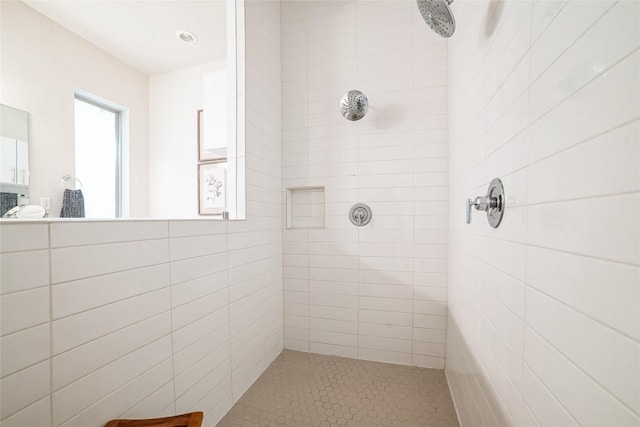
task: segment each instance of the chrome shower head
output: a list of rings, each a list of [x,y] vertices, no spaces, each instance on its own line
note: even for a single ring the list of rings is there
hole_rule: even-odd
[[[454,0],[417,0],[417,4],[422,17],[432,30],[441,36],[447,38],[452,36],[455,30],[455,20],[449,6]]]
[[[357,90],[351,90],[344,95],[340,101],[340,112],[347,120],[354,121],[362,119],[366,114],[368,110],[368,99],[363,93]]]

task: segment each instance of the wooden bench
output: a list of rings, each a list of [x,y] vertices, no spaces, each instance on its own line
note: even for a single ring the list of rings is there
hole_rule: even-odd
[[[192,413],[184,414],[170,417],[153,419],[127,420],[113,420],[108,422],[104,427],[201,427],[203,416],[203,412],[194,412]]]

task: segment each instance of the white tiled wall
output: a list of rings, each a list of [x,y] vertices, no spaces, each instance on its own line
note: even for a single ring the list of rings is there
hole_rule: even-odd
[[[277,2],[246,2],[247,78],[247,221],[142,221],[22,223],[3,222],[0,226],[0,293],[0,420],[2,427],[102,426],[109,419],[120,417],[143,418],[201,410],[205,411],[205,426],[212,427],[283,349],[282,286],[280,60],[279,6]]]
[[[447,344],[447,373],[462,426],[640,426],[640,227],[640,125],[640,3],[636,1],[557,1],[458,2],[452,4],[458,27],[449,44],[449,71],[451,166],[449,314]],[[474,213],[472,225],[464,224],[463,199],[483,194],[491,178],[502,177],[506,188],[508,205],[502,226],[495,230],[489,227],[483,214]]]
[[[303,186],[325,187],[326,230],[284,230],[284,284],[285,346],[291,349],[403,364],[442,368],[444,364],[447,289],[448,155],[447,122],[447,42],[433,34],[422,22],[414,1],[282,1],[283,188]],[[370,106],[368,114],[358,122],[348,122],[339,113],[339,99],[351,88],[366,93]],[[369,204],[373,211],[372,223],[360,229],[352,225],[346,214],[357,201]]]

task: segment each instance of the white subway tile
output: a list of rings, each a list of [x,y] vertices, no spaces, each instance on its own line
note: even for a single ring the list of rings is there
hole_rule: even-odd
[[[222,308],[228,306],[229,302],[227,289],[222,289],[177,307],[172,307],[172,325],[174,330],[179,329],[193,322],[202,318],[210,313]]]
[[[111,243],[144,240],[168,238],[168,225],[166,221],[93,221],[89,222],[76,221],[72,222],[54,222],[50,224],[51,232],[51,248],[87,245],[94,245]]]
[[[640,238],[640,229],[637,219],[640,215],[640,195],[637,193],[596,199],[584,199],[566,202],[531,206],[527,215],[529,224],[527,238],[530,244],[615,261],[638,264],[640,257],[640,247],[636,244]],[[606,203],[607,209],[601,208]]]
[[[300,340],[293,338],[288,337],[285,330],[284,348],[297,351],[305,352],[309,352],[309,343],[308,339],[304,340]]]
[[[51,267],[52,283],[58,283],[88,277],[168,262],[169,258],[169,247],[166,239],[133,242],[51,249]]]
[[[6,335],[50,321],[50,307],[49,286],[42,287],[0,296],[0,335]]]
[[[408,353],[412,353],[412,342],[411,340],[395,338],[383,337],[375,335],[374,336],[361,334],[358,340],[358,344],[361,349],[378,350],[395,352]]]
[[[68,282],[52,286],[52,317],[56,319],[129,298],[157,290],[169,286],[169,264],[148,267]]]
[[[221,234],[227,232],[227,224],[225,221],[213,220],[189,220],[185,221],[169,221],[169,236],[173,238],[178,237],[197,236],[213,234]]]
[[[130,326],[56,356],[52,360],[52,384],[53,390],[57,390],[70,383],[138,349],[147,344],[171,333],[169,313],[164,313]]]
[[[360,297],[367,297],[390,298],[410,300],[414,297],[412,286],[385,285],[364,283],[359,284],[359,293]]]
[[[53,321],[52,328],[53,354],[58,354],[127,326],[161,313],[170,309],[169,290],[167,288],[156,291],[114,303],[98,308]]]
[[[227,253],[220,253],[194,258],[171,262],[170,266],[171,270],[171,283],[176,284],[190,280],[201,278],[227,269]]]
[[[220,271],[220,272],[200,277],[171,286],[171,291],[172,305],[176,307],[218,291],[228,286],[227,273],[226,271]]]
[[[309,339],[311,344],[318,343],[335,345],[353,347],[357,347],[359,339],[358,335],[354,334],[341,333],[337,332],[330,331],[326,331],[311,329]]]
[[[637,165],[639,156],[638,139],[640,132],[640,126],[638,121],[617,129],[566,150],[530,166],[529,171],[529,180],[528,199],[529,203],[535,203],[600,196],[615,193],[624,193],[640,190],[640,173]],[[556,185],[560,181],[564,185]]]
[[[42,249],[48,249],[49,245],[49,225],[40,223],[32,224],[22,223],[10,224],[3,220],[3,224],[0,224],[0,252],[4,253],[22,251],[30,251]]]
[[[227,234],[216,234],[218,235],[193,236],[189,237],[173,238],[169,240],[170,248],[171,260],[174,261],[191,258],[223,252],[227,249]]]
[[[411,326],[412,322],[412,315],[409,313],[394,312],[388,311],[364,310],[359,310],[359,321],[363,322],[386,325],[407,326]]]
[[[4,294],[44,286],[50,284],[49,271],[49,250],[39,250],[37,251],[17,252],[0,254],[0,294]]]
[[[597,1],[587,2],[569,2],[559,11],[550,10],[550,14],[557,14],[536,42],[532,45],[532,81],[541,74],[556,58],[560,57],[567,48],[604,13],[611,7],[612,3]]]
[[[640,272],[638,267],[588,258],[537,248],[529,248],[527,254],[527,281],[530,286],[605,324],[637,339],[640,338],[640,325],[635,321],[640,314],[637,283]]]
[[[535,119],[566,97],[611,66],[626,56],[640,45],[640,29],[638,25],[638,3],[625,1],[614,6],[592,26],[553,63],[533,84],[531,88],[531,118]],[[543,68],[532,60],[532,68],[537,69]],[[556,83],[560,80],[564,84],[560,86]],[[580,72],[575,71],[580,68]]]
[[[415,366],[424,368],[437,369],[443,370],[445,367],[445,358],[413,354],[412,357],[412,364]]]
[[[310,352],[314,353],[332,355],[343,357],[352,358],[358,358],[358,347],[353,347],[336,345],[325,343],[311,342],[309,346]]]
[[[48,396],[9,417],[2,420],[2,426],[11,427],[39,426],[46,427],[51,426],[50,396]]]
[[[638,118],[640,114],[640,100],[627,94],[640,92],[640,81],[636,78],[640,70],[640,54],[636,52],[596,79],[559,105],[533,124],[530,129],[530,160],[535,161],[556,153],[571,146]],[[588,2],[592,3],[606,3],[604,2]]]
[[[636,363],[640,358],[640,349],[638,343],[611,330],[567,307],[533,290],[527,290],[527,324],[557,349],[624,403],[637,412],[640,407],[640,366]],[[616,363],[603,364],[602,360],[616,360]],[[562,324],[562,329],[556,326]]]
[[[180,413],[191,412],[204,397],[213,390],[229,390],[231,383],[229,363],[222,363],[211,370],[196,384],[183,394],[176,399],[176,412]],[[222,392],[223,396],[226,393]]]
[[[359,359],[366,360],[388,363],[396,364],[409,365],[411,364],[411,354],[398,352],[394,351],[387,351],[371,349],[359,348]]]
[[[175,392],[177,397],[182,395],[195,385],[213,369],[216,369],[218,366],[223,365],[228,369],[229,359],[230,355],[228,346],[221,346],[216,349],[179,374],[176,375],[175,380]]]
[[[229,320],[229,314],[228,309],[223,308],[200,319],[178,330],[174,331],[172,335],[173,345],[173,350],[177,353],[183,350],[209,334],[212,330],[228,324]]]
[[[633,426],[639,422],[640,418],[579,369],[568,359],[547,343],[542,340],[539,335],[527,328],[526,333],[526,342],[525,363],[531,370],[558,400],[575,418],[579,424]],[[598,404],[584,405],[585,401]],[[581,390],[579,394],[574,393],[576,389]]]
[[[417,328],[413,328],[413,339],[416,341],[426,342],[433,343],[445,344],[446,338],[446,330],[429,329]]]
[[[555,424],[575,427],[579,425],[572,417],[562,405],[551,393],[529,368],[525,366],[524,373],[524,396],[528,406],[541,425],[546,425]]]
[[[309,294],[309,304],[319,306],[341,307],[348,308],[357,308],[357,297],[354,295],[328,294],[329,293],[313,293],[313,292]]]
[[[165,383],[171,379],[171,361],[167,359],[141,375],[133,379],[122,387],[98,401],[62,425],[65,427],[80,427],[88,425],[95,420],[104,420],[120,418],[121,414],[131,409],[132,404],[135,404],[150,394],[155,392]],[[156,406],[166,403],[165,399],[158,402],[156,402]],[[149,412],[142,416],[149,417]]]
[[[0,377],[4,377],[50,357],[50,327],[48,323],[43,325],[24,330],[13,334],[3,336],[0,340]]]
[[[123,414],[121,418],[130,419],[142,418],[151,414],[155,417],[161,417],[162,411],[170,405],[172,410],[174,397],[173,390],[173,382],[170,381],[148,396],[140,402]]]
[[[0,403],[1,412],[3,417],[10,417],[19,411],[24,409],[48,395],[50,391],[50,361],[46,360],[42,362],[0,379],[0,393],[2,396]]]
[[[446,330],[446,317],[444,316],[436,315],[414,314],[413,318],[414,318],[413,324],[415,327],[431,329],[437,329]]]
[[[200,360],[217,349],[222,348],[229,348],[229,333],[227,324],[213,326],[209,328],[212,332],[208,333],[196,341],[179,350],[174,349],[173,359],[175,374],[178,375],[192,366]]]
[[[308,282],[308,288],[310,293],[329,293],[343,295],[357,295],[358,291],[358,284],[354,282],[338,282],[318,281],[312,280]]]
[[[166,337],[148,345],[128,355],[53,393],[53,418],[54,424],[59,425],[76,415],[95,402],[142,373],[171,356],[170,338]]]

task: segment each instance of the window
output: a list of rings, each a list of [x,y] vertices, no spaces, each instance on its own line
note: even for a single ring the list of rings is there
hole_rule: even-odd
[[[85,205],[85,212],[87,218],[110,218],[123,216],[122,122],[122,110],[116,108],[85,96],[75,95],[75,177],[81,182]]]

